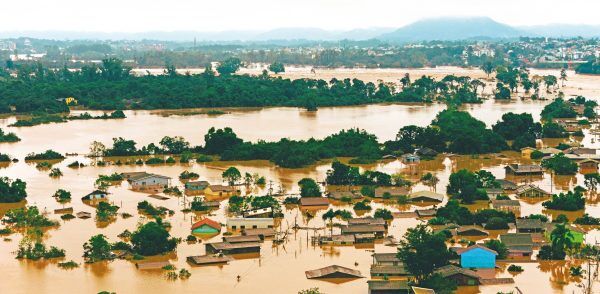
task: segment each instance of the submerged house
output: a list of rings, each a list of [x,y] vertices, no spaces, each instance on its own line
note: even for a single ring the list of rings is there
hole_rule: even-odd
[[[142,172],[143,173],[131,174],[125,177],[130,184],[132,189],[135,190],[163,189],[169,187],[171,178],[170,177]]]
[[[545,226],[540,219],[532,219],[518,218],[515,223],[516,223],[517,232],[522,233],[528,233],[541,232],[545,230]]]
[[[300,200],[300,205],[304,207],[317,206],[315,207],[324,206],[328,206],[330,201],[326,198],[322,197],[301,197]]]
[[[106,199],[109,193],[105,191],[97,190],[94,191],[82,197],[82,200],[86,201],[101,200]]]
[[[273,216],[273,211],[271,207],[265,207],[267,208],[253,209],[247,210],[243,212],[242,213],[243,217],[246,218],[272,218]]]
[[[205,218],[193,224],[191,230],[192,228],[192,233],[201,234],[217,234],[219,233],[221,229],[221,225],[218,223],[210,219],[206,218]]]
[[[439,203],[443,202],[445,196],[443,194],[437,193],[430,191],[420,191],[409,194],[410,200],[413,202],[435,202]]]
[[[506,174],[509,175],[521,176],[530,175],[542,175],[543,173],[543,168],[539,165],[524,165],[514,164],[510,164],[505,167]]]
[[[404,187],[397,187],[393,186],[395,187],[379,187],[375,188],[374,198],[395,198],[401,196],[410,194],[409,193],[409,189],[408,189]]]
[[[196,194],[203,193],[206,188],[210,185],[209,182],[205,181],[191,181],[185,183],[185,191],[188,193],[192,194]]]
[[[527,233],[511,233],[509,234],[504,234],[500,235],[500,241],[505,244],[508,249],[508,257],[529,257],[532,255],[534,242],[531,234]]]
[[[204,194],[208,196],[223,197],[229,197],[234,195],[238,195],[240,192],[240,190],[233,186],[215,185],[208,185],[204,190]]]
[[[487,236],[490,234],[481,227],[470,225],[472,226],[462,226],[456,229],[456,234],[459,236]]]
[[[511,181],[504,179],[496,179],[496,183],[497,183],[500,185],[501,189],[505,190],[512,191],[517,189],[517,184]]]
[[[405,154],[401,156],[401,158],[402,162],[407,164],[418,163],[420,162],[420,158],[418,155],[414,154]]]
[[[256,242],[229,243],[227,242],[219,242],[217,243],[209,243],[205,244],[206,250],[207,253],[212,254],[221,253],[226,255],[230,254],[253,253],[260,253],[260,243]]]
[[[541,198],[550,197],[551,195],[550,193],[533,184],[527,184],[518,187],[515,192],[519,197],[524,198],[522,197],[529,198]]]
[[[259,229],[274,228],[274,218],[243,218],[235,217],[233,218],[227,218],[227,228],[231,230],[236,230],[241,229],[239,230],[250,229]]]
[[[317,279],[340,278],[363,278],[360,271],[352,269],[337,265],[334,265],[314,270],[310,270],[305,272],[307,279]]]
[[[434,270],[434,273],[440,274],[443,278],[448,279],[454,280],[458,286],[474,286],[480,284],[480,277],[473,271],[453,265],[447,265]]]
[[[376,238],[383,238],[384,234],[385,234],[386,230],[385,226],[381,225],[370,225],[350,225],[341,227],[341,234],[346,235],[355,235],[355,237],[367,237],[366,234],[372,234]]]
[[[591,171],[597,171],[599,166],[600,162],[597,161],[592,159],[587,159],[580,161],[578,164],[580,170]]]
[[[353,235],[332,235],[330,236],[321,236],[319,239],[319,244],[336,245],[353,245],[355,242],[355,236]]]
[[[373,264],[378,265],[391,265],[393,266],[398,265],[402,263],[398,257],[398,253],[375,253],[371,256],[373,256]]]
[[[372,264],[370,270],[371,277],[376,278],[398,278],[407,277],[411,275],[406,269],[403,263],[396,265],[380,265]]]
[[[496,210],[508,212],[512,212],[516,215],[520,214],[520,210],[521,206],[519,201],[517,200],[491,200],[490,204],[491,208]]]
[[[350,199],[354,200],[362,198],[361,194],[354,191],[331,191],[327,193],[327,197],[335,200],[340,201],[344,199]]]
[[[411,288],[408,284],[408,281],[402,280],[367,280],[368,286],[368,294],[407,294],[411,293]]]
[[[460,258],[460,264],[462,268],[495,268],[497,252],[484,246],[476,244],[465,248],[458,248],[456,251]]]

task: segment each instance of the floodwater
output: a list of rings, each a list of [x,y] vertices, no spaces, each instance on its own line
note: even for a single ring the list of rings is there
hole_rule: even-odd
[[[168,260],[178,268],[188,269],[192,274],[189,280],[169,281],[162,270],[138,270],[132,261],[117,260],[107,263],[83,264],[83,244],[93,235],[104,234],[113,242],[121,240],[116,236],[125,230],[134,231],[138,223],[148,220],[137,212],[136,204],[143,200],[175,210],[175,215],[166,218],[172,224],[171,235],[185,239],[190,232],[191,222],[206,216],[224,224],[227,217],[227,200],[223,200],[219,209],[208,214],[182,213],[183,203],[191,199],[171,197],[163,201],[147,197],[149,194],[130,191],[127,183],[109,188],[109,200],[120,207],[119,213],[128,212],[134,216],[125,220],[120,216],[110,223],[97,223],[94,219],[62,221],[53,211],[62,207],[73,207],[75,211],[94,212],[94,208],[82,202],[80,198],[94,189],[94,183],[98,175],[117,172],[144,171],[173,177],[173,183],[181,187],[178,176],[184,170],[193,171],[212,183],[221,183],[221,172],[229,166],[236,166],[241,172],[258,173],[274,183],[275,190],[281,189],[288,193],[298,193],[297,181],[305,177],[323,180],[330,165],[328,161],[300,169],[284,169],[263,161],[198,163],[149,166],[111,165],[103,167],[89,166],[90,160],[82,155],[88,152],[90,143],[95,140],[109,145],[113,136],[134,139],[139,146],[158,141],[164,136],[183,136],[193,144],[202,144],[204,135],[210,127],[231,127],[242,139],[254,141],[261,139],[274,140],[284,137],[296,139],[321,138],[345,128],[359,127],[377,135],[380,141],[392,139],[401,127],[410,124],[427,125],[445,105],[394,104],[327,108],[321,108],[314,113],[295,108],[227,109],[227,114],[214,116],[173,111],[126,111],[127,118],[123,120],[91,120],[18,128],[8,127],[16,117],[0,118],[0,128],[18,134],[22,141],[14,144],[0,144],[0,152],[19,158],[20,162],[0,167],[0,175],[27,181],[28,203],[0,205],[0,216],[8,209],[25,205],[36,205],[52,218],[60,221],[60,227],[48,231],[44,237],[44,243],[66,249],[66,260],[75,260],[81,267],[71,270],[60,269],[54,261],[16,261],[14,253],[21,238],[21,234],[13,234],[0,242],[0,293],[62,293],[66,290],[76,293],[96,293],[103,290],[120,293],[161,293],[166,292],[215,293],[296,293],[302,289],[317,287],[325,293],[367,293],[366,278],[340,283],[305,279],[305,271],[335,264],[356,269],[368,277],[373,252],[395,252],[395,248],[379,243],[366,247],[319,247],[310,243],[311,236],[327,234],[328,230],[291,230],[296,223],[303,227],[320,228],[325,226],[321,216],[325,209],[304,211],[292,206],[284,208],[285,217],[278,229],[290,231],[286,243],[276,245],[268,240],[262,244],[260,258],[246,256],[223,266],[193,267],[186,263],[187,256],[204,254],[204,242],[220,242],[222,235],[202,239],[201,243],[190,244],[182,242],[175,253],[147,259],[151,261]],[[416,182],[423,173],[431,172],[441,178],[435,189],[444,192],[451,172],[465,167],[472,170],[487,169],[499,178],[504,178],[504,164],[515,162],[528,162],[515,152],[504,152],[503,156],[455,157],[440,157],[414,165],[405,165],[398,161],[387,161],[361,167],[393,173],[401,173]],[[514,291],[516,285],[524,293],[579,293],[578,281],[569,276],[569,268],[575,261],[519,264],[526,270],[515,276],[515,284],[460,288],[460,293],[490,293]],[[491,125],[505,112],[531,112],[537,120],[546,101],[515,101],[506,104],[488,100],[484,104],[464,106],[471,114]],[[56,164],[65,175],[55,180],[22,159],[29,152],[39,152],[50,149],[65,153],[80,153]],[[562,177],[546,175],[542,177],[514,179],[520,182],[533,182],[552,192],[564,191],[583,183],[583,176]],[[400,238],[408,229],[423,221],[412,218],[395,218],[389,227],[388,234]],[[541,202],[529,203],[522,201],[521,216],[535,213],[558,214],[542,208]],[[69,203],[59,204],[50,196],[59,188],[71,191],[73,199]],[[373,208],[385,207],[395,212],[416,209],[418,206],[401,206],[391,203],[378,202],[372,204]],[[598,197],[590,194],[586,213],[599,217]],[[507,264],[499,264],[495,277],[513,277],[506,270]],[[259,195],[266,194],[266,187],[249,187],[244,193]],[[76,159],[89,165],[83,168],[71,169],[66,166]],[[587,234],[587,242],[594,242],[600,235],[594,229]],[[352,210],[352,205],[336,203],[334,208]],[[420,184],[415,184],[413,192],[429,188]],[[594,147],[589,134],[582,143]],[[571,221],[583,212],[568,214]],[[479,203],[472,208],[486,206]]]

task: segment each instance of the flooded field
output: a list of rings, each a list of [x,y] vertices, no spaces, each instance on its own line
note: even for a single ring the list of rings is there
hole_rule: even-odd
[[[212,184],[220,184],[222,170],[235,165],[241,172],[258,173],[287,193],[298,193],[298,180],[308,177],[324,181],[330,161],[300,169],[283,169],[264,161],[199,163],[162,165],[90,166],[91,160],[85,157],[91,142],[96,140],[108,145],[115,136],[135,140],[139,146],[158,141],[164,136],[182,136],[195,145],[203,143],[203,136],[210,127],[230,127],[244,140],[277,140],[283,137],[296,139],[321,138],[345,128],[358,127],[376,135],[380,141],[392,139],[402,126],[413,124],[424,126],[428,124],[445,105],[395,104],[324,108],[311,112],[293,108],[227,109],[225,115],[213,116],[183,111],[126,111],[127,118],[123,120],[91,120],[17,128],[7,126],[17,119],[13,117],[0,118],[0,128],[18,134],[22,142],[0,145],[0,152],[19,158],[21,162],[0,166],[0,175],[27,181],[28,203],[0,205],[0,217],[9,209],[26,205],[36,205],[53,219],[60,220],[54,209],[71,206],[76,211],[95,212],[94,208],[82,202],[80,198],[93,190],[98,175],[135,171],[145,171],[171,177],[173,185],[184,186],[177,178],[183,170],[193,171]],[[14,254],[21,237],[15,233],[0,243],[0,293],[62,293],[66,290],[76,293],[96,293],[103,290],[120,293],[158,293],[171,292],[194,293],[295,293],[302,289],[317,287],[325,293],[367,293],[367,278],[338,283],[305,279],[305,271],[335,264],[359,270],[363,276],[368,276],[373,252],[395,252],[397,248],[379,243],[365,247],[345,246],[337,247],[312,245],[312,236],[327,234],[328,230],[292,230],[293,224],[313,228],[323,228],[325,224],[321,216],[326,209],[303,211],[296,206],[286,207],[278,229],[290,232],[287,241],[278,245],[268,240],[262,244],[260,256],[242,256],[224,266],[192,267],[186,262],[186,256],[205,254],[204,242],[221,242],[222,234],[203,239],[201,243],[189,244],[183,241],[173,254],[150,258],[149,261],[168,260],[178,268],[186,268],[193,274],[189,280],[168,281],[161,270],[139,270],[132,261],[117,260],[107,263],[83,264],[83,244],[93,235],[103,233],[113,242],[121,240],[116,236],[125,230],[134,231],[138,223],[146,221],[146,217],[137,213],[136,204],[143,200],[175,210],[175,215],[166,218],[172,224],[171,235],[185,239],[194,221],[206,216],[225,224],[227,216],[227,199],[222,199],[219,209],[206,214],[180,212],[190,197],[170,197],[166,200],[149,199],[148,194],[131,191],[127,182],[110,188],[109,200],[120,207],[119,213],[128,212],[134,216],[126,219],[119,217],[111,223],[97,223],[93,218],[62,221],[59,228],[49,230],[44,237],[45,244],[57,246],[66,250],[66,260],[74,260],[82,266],[72,270],[59,269],[55,262],[16,260]],[[451,172],[464,168],[472,170],[486,169],[499,178],[505,178],[504,166],[509,163],[526,162],[518,152],[506,152],[501,155],[448,157],[441,155],[432,160],[408,166],[396,160],[367,165],[361,168],[403,174],[416,183],[425,172],[433,172],[440,180],[434,189],[444,193]],[[526,270],[514,276],[515,284],[459,288],[459,293],[490,293],[515,291],[515,285],[524,293],[579,293],[578,280],[570,276],[569,269],[576,261],[519,264]],[[508,104],[487,100],[483,104],[463,106],[474,116],[491,126],[506,112],[531,112],[536,120],[547,101],[516,100]],[[79,153],[55,165],[65,174],[59,179],[50,178],[47,173],[22,160],[26,154],[52,149],[62,153]],[[551,192],[565,191],[583,183],[583,176],[553,176],[546,174],[536,178],[525,177],[511,179],[521,183],[532,182]],[[572,76],[565,91],[569,96],[578,90],[594,100],[600,92],[600,78]],[[415,218],[394,218],[387,233],[399,239],[408,229],[423,221]],[[559,214],[543,209],[541,201],[533,203],[522,201],[521,216],[534,213]],[[394,212],[409,211],[423,207],[381,202],[376,202],[373,208],[386,207]],[[600,217],[599,196],[589,195],[585,212]],[[74,197],[69,203],[59,204],[51,195],[60,188],[70,191]],[[266,195],[266,187],[243,188],[245,194]],[[509,264],[501,263],[495,277],[514,277],[505,270]],[[586,236],[587,242],[594,243],[600,236],[597,230],[590,230]],[[383,70],[377,72],[381,79],[398,79],[401,75],[392,71],[388,77]],[[587,147],[598,147],[598,137],[593,144],[589,133],[582,142]],[[331,203],[329,208],[344,209],[354,212],[349,204]],[[350,74],[360,78],[362,74],[342,71],[330,74],[340,78]],[[76,160],[86,163],[86,167],[73,169],[66,166]],[[303,72],[289,71],[286,76],[294,78],[303,76]],[[413,191],[430,189],[422,184],[415,184]],[[483,75],[480,71],[466,71],[461,74]],[[320,78],[328,78],[328,72],[319,69]],[[584,212],[567,215],[572,220]],[[555,146],[556,140],[539,143]],[[484,207],[486,203],[477,203],[472,209]],[[422,71],[431,75],[438,72]]]

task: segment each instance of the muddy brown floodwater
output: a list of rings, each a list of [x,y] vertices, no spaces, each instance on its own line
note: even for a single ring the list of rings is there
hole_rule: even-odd
[[[168,281],[162,271],[138,270],[132,261],[117,260],[109,263],[83,264],[83,244],[94,234],[104,234],[113,242],[121,240],[116,236],[125,230],[134,231],[138,223],[148,220],[137,212],[136,204],[143,200],[175,210],[175,215],[166,219],[172,224],[171,235],[186,238],[194,219],[206,216],[225,224],[227,216],[227,199],[223,200],[219,209],[207,215],[181,212],[183,202],[191,199],[171,197],[163,201],[151,198],[147,194],[130,191],[127,182],[109,188],[109,200],[134,217],[124,219],[120,216],[112,223],[96,223],[94,219],[61,221],[59,228],[49,230],[45,235],[44,243],[66,249],[66,260],[74,260],[82,265],[70,271],[58,268],[55,261],[16,261],[14,253],[22,236],[14,233],[0,243],[0,293],[96,293],[103,290],[121,293],[295,293],[302,289],[317,287],[326,293],[367,293],[366,277],[340,284],[306,279],[304,271],[335,264],[360,270],[364,276],[368,276],[373,252],[395,252],[395,248],[379,243],[369,247],[321,247],[312,245],[309,238],[327,231],[291,230],[295,222],[305,227],[323,227],[322,214],[324,209],[311,212],[312,218],[296,207],[283,208],[285,216],[278,229],[291,231],[287,241],[279,246],[267,241],[262,244],[260,258],[247,256],[223,266],[191,267],[186,262],[187,256],[204,254],[204,242],[221,241],[222,235],[207,238],[196,244],[181,243],[174,254],[149,258],[149,260],[168,260],[178,268],[186,268],[193,274],[189,280]],[[88,166],[77,170],[66,166],[76,160],[89,164],[90,160],[82,155],[71,156],[56,165],[65,175],[58,179],[49,178],[47,171],[40,171],[22,160],[27,153],[51,149],[64,153],[87,154],[91,141],[99,141],[109,145],[113,137],[133,138],[139,146],[158,141],[164,136],[183,136],[193,144],[202,144],[204,135],[210,127],[230,127],[245,140],[277,140],[282,137],[297,139],[321,138],[345,128],[359,127],[377,135],[380,141],[392,139],[400,127],[411,124],[426,125],[445,107],[441,105],[393,104],[328,108],[324,107],[313,113],[294,108],[228,109],[226,115],[212,116],[185,111],[126,111],[127,118],[123,120],[91,120],[18,128],[8,127],[16,117],[0,118],[0,127],[21,137],[23,141],[12,144],[0,144],[0,152],[20,158],[20,162],[0,167],[0,175],[27,181],[28,203],[0,205],[0,217],[9,209],[26,205],[36,205],[53,219],[60,220],[53,212],[56,208],[73,207],[76,212],[83,211],[94,212],[94,208],[83,203],[80,198],[91,191],[98,175],[132,171],[145,171],[173,177],[173,183],[181,187],[178,176],[184,170],[193,171],[212,183],[221,183],[221,173],[226,167],[235,166],[242,172],[259,173],[289,193],[298,192],[297,182],[302,178],[309,177],[323,180],[330,165],[327,161],[301,169],[283,169],[264,161],[199,163],[147,166]],[[434,172],[440,179],[435,190],[444,191],[451,172],[462,168],[490,170],[497,178],[505,178],[503,165],[513,162],[525,162],[517,152],[504,152],[504,156],[450,157],[439,156],[435,159],[408,166],[398,161],[387,161],[361,167],[393,173],[400,172],[415,181],[425,172]],[[578,293],[577,280],[569,276],[569,268],[575,261],[521,264],[526,271],[515,276],[515,284],[459,288],[460,293],[491,293],[513,291],[516,285],[525,293]],[[501,103],[490,100],[482,104],[464,106],[471,114],[491,125],[505,112],[531,112],[536,120],[546,101],[517,101]],[[515,179],[521,182],[531,181],[552,192],[568,190],[583,182],[583,175],[551,178],[547,173],[544,177]],[[387,233],[398,238],[422,220],[411,218],[394,218]],[[50,196],[59,188],[71,191],[74,199],[69,203],[59,204]],[[572,77],[573,83],[592,82],[580,86],[593,94],[598,88],[600,79]],[[536,213],[557,214],[543,209],[540,203],[523,203],[521,215]],[[373,208],[385,207],[393,211],[415,210],[417,206],[401,206],[391,203],[375,202]],[[585,212],[600,217],[597,197],[590,195]],[[506,270],[507,264],[500,264],[495,277],[513,277]],[[586,234],[587,242],[594,242],[600,235],[595,229]],[[246,193],[261,195],[266,193],[265,188],[251,187]],[[352,205],[334,203],[329,206],[352,211]],[[596,146],[587,135],[582,143],[587,146]],[[429,189],[418,183],[412,191]],[[469,208],[484,207],[485,202]],[[557,142],[544,142],[550,146]]]

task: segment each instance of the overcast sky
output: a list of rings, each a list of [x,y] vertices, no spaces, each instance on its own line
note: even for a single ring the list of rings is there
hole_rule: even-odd
[[[423,18],[446,16],[488,16],[498,21],[513,25],[530,25],[554,23],[589,24],[600,24],[600,18],[596,16],[600,7],[600,0],[576,0],[562,1],[540,0],[422,0],[409,1],[403,0],[167,0],[101,0],[97,1],[75,0],[29,0],[21,2],[6,1],[0,19],[0,31],[48,30],[126,32],[189,30],[198,31],[245,30],[260,30],[285,27],[315,27],[338,30],[373,27],[399,27]]]

